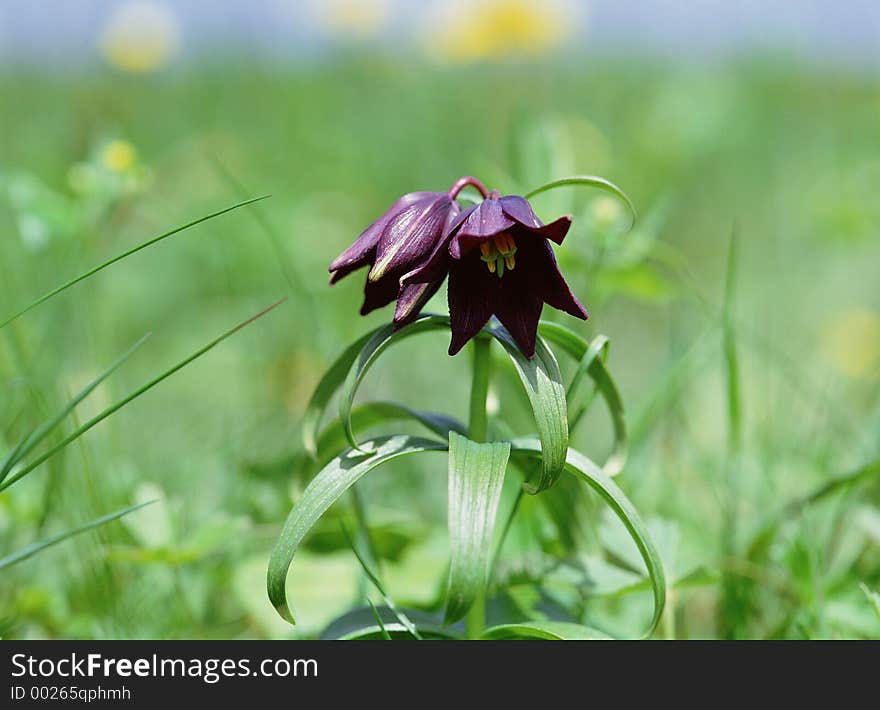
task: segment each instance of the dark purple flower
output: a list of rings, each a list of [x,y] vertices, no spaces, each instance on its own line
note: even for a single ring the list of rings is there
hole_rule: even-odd
[[[329,270],[332,274],[330,284],[365,266],[371,267],[367,277],[364,302],[359,313],[364,315],[397,299],[397,306],[394,317],[395,324],[402,325],[414,318],[422,307],[438,289],[441,282],[424,282],[401,285],[401,277],[419,267],[431,253],[437,243],[443,240],[451,221],[461,211],[449,192],[413,192],[403,196],[394,203],[388,211],[366,229],[350,247],[331,263]]]
[[[404,286],[417,283],[439,286],[448,271],[449,277],[448,294],[452,334],[449,354],[454,356],[495,315],[517,343],[524,355],[530,358],[534,355],[538,323],[544,303],[584,320],[589,314],[571,291],[560,272],[549,240],[561,244],[572,222],[568,215],[545,225],[538,219],[527,200],[518,196],[501,196],[495,191],[482,203],[466,208],[453,219],[442,242],[436,244],[430,256],[417,268],[402,278]]]

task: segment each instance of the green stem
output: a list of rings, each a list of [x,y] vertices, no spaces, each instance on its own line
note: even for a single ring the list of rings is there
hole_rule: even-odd
[[[473,340],[473,373],[470,402],[469,419],[469,438],[473,441],[481,443],[486,441],[487,435],[487,418],[486,403],[488,391],[490,364],[490,342],[487,338],[478,337]]]
[[[490,339],[477,336],[473,341],[473,369],[469,415],[469,438],[476,442],[486,442],[488,433],[487,412],[486,405],[490,372]],[[479,638],[485,626],[485,589],[479,593],[465,619],[467,638],[472,639]]]

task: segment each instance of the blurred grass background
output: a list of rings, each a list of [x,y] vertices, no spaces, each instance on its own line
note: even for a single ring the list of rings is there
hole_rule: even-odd
[[[503,58],[490,48],[464,65],[401,56],[355,43],[314,61],[292,65],[228,56],[134,74],[114,66],[59,69],[23,64],[0,68],[0,317],[4,318],[59,283],[151,236],[252,195],[271,193],[273,198],[195,227],[90,279],[0,332],[0,456],[147,331],[154,337],[76,413],[83,421],[237,322],[284,295],[288,302],[98,427],[0,498],[0,553],[143,499],[161,502],[1,572],[0,627],[3,637],[280,637],[317,635],[335,617],[364,601],[365,582],[337,524],[352,512],[336,510],[298,559],[290,584],[301,625],[292,629],[276,618],[263,591],[266,559],[288,509],[306,481],[299,461],[299,417],[320,374],[348,342],[391,317],[386,310],[360,319],[361,277],[328,288],[326,265],[402,192],[445,188],[461,175],[474,174],[503,192],[527,189],[572,172],[603,175],[625,188],[641,211],[636,230],[625,234],[626,214],[611,197],[568,190],[535,198],[537,212],[548,220],[568,210],[575,224],[558,257],[568,281],[592,313],[588,323],[566,323],[585,336],[606,333],[612,340],[610,363],[626,404],[633,451],[618,481],[651,524],[673,584],[663,633],[683,637],[878,637],[880,626],[869,592],[880,589],[880,491],[875,478],[792,510],[758,550],[754,537],[777,511],[880,456],[880,205],[879,82],[875,74],[758,53],[711,64],[540,52]],[[491,617],[562,616],[624,631],[639,629],[651,607],[627,542],[587,494],[571,488],[526,501],[505,554]],[[444,462],[427,459],[388,467],[362,486],[391,594],[399,603],[432,610],[446,574]],[[367,380],[364,396],[465,415],[469,361],[445,356],[445,337],[427,335],[388,354]],[[597,409],[571,444],[601,459],[611,440],[605,413]],[[494,392],[504,418],[522,433],[530,426],[515,389],[500,377]],[[735,352],[741,418],[730,421],[730,353]],[[430,310],[445,311],[442,291]]]

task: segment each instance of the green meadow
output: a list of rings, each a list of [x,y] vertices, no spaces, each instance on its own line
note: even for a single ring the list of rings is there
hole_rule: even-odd
[[[0,461],[147,334],[151,336],[41,440],[10,475],[54,448],[58,450],[0,493],[0,558],[140,502],[155,502],[0,568],[0,636],[7,638],[338,638],[374,621],[367,600],[439,624],[449,561],[444,457],[404,458],[372,473],[325,515],[299,550],[287,584],[298,625],[280,619],[266,597],[266,562],[288,512],[316,470],[302,446],[301,416],[320,376],[352,341],[391,319],[390,308],[359,317],[364,272],[329,287],[327,265],[403,192],[446,189],[459,175],[477,175],[491,188],[520,195],[558,176],[597,174],[623,187],[639,211],[631,231],[625,205],[602,191],[568,187],[533,198],[543,220],[572,213],[575,224],[557,254],[561,270],[592,316],[584,323],[546,307],[543,315],[587,338],[609,337],[608,366],[623,399],[629,459],[615,479],[645,520],[667,573],[666,610],[656,638],[878,638],[880,633],[880,146],[877,140],[880,88],[877,78],[765,57],[704,66],[589,58],[442,68],[416,61],[355,55],[288,68],[226,61],[138,77],[103,69],[55,71],[5,67],[0,79],[0,323],[56,287],[152,237],[252,197],[272,196],[195,225],[116,262],[0,328]],[[637,550],[618,521],[587,488],[563,479],[551,490],[522,499],[494,566],[485,609],[490,624],[543,619],[584,624],[616,637],[639,636],[651,616],[651,591]],[[357,401],[396,401],[467,419],[470,357],[447,357],[448,332],[410,338],[386,353],[365,378]],[[499,352],[490,394],[490,427],[521,436],[535,427],[512,369]],[[601,462],[613,447],[610,416],[598,397],[572,436],[571,445]],[[70,435],[243,320],[285,297],[285,301],[77,436]],[[367,535],[385,594],[378,594],[354,552],[349,530]],[[420,433],[418,424],[395,420],[381,430]],[[443,289],[425,310],[446,314]],[[517,493],[513,479],[502,493],[502,512]]]

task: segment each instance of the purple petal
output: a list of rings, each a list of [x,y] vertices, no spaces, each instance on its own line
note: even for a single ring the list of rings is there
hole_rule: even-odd
[[[585,308],[573,293],[559,270],[553,250],[545,240],[540,239],[536,242],[538,248],[529,255],[534,263],[530,265],[540,283],[535,284],[538,293],[548,305],[581,319],[585,320],[590,316]],[[521,258],[518,253],[517,260]]]
[[[364,230],[354,243],[330,264],[329,271],[333,272],[345,270],[343,274],[335,278],[332,283],[347,274],[371,262],[370,252],[375,249],[383,232],[389,221],[410,205],[432,193],[420,192],[413,192],[405,195],[398,199],[383,215]]]
[[[446,273],[445,263],[449,236],[476,207],[476,205],[470,206],[460,213],[456,202],[450,212],[444,232],[444,237],[436,243],[431,253],[425,261],[419,266],[401,277],[401,286],[410,283],[422,283],[444,278]]]
[[[410,267],[430,253],[438,240],[442,237],[449,213],[453,208],[454,203],[446,193],[430,193],[428,196],[412,204],[390,220],[381,235],[377,247],[376,260],[368,278],[372,280],[378,280],[388,273]]]
[[[538,324],[543,306],[543,302],[541,298],[529,293],[521,292],[513,298],[499,300],[495,310],[495,314],[513,338],[524,355],[530,359],[534,356]]]
[[[499,202],[505,214],[527,228],[538,228],[544,225],[536,216],[529,202],[524,197],[513,195],[508,195],[500,198]]]
[[[493,313],[498,286],[496,282],[501,280],[491,274],[479,258],[469,258],[456,263],[450,270],[448,290],[448,297],[452,335],[449,351],[449,355],[455,355],[470,339],[476,335],[487,322]]]
[[[332,273],[330,280],[330,285],[333,285],[346,276],[355,271],[363,267],[372,263],[375,255],[375,251],[371,250],[360,260],[340,268]]]
[[[468,217],[463,223],[458,232],[458,236],[481,238],[485,238],[497,235],[513,226],[514,221],[504,213],[500,201],[493,199],[485,199]]]
[[[564,216],[559,218],[549,224],[545,225],[537,218],[529,202],[520,196],[511,195],[502,197],[499,201],[505,214],[523,227],[558,244],[562,243],[571,225],[571,216]]]
[[[417,317],[422,308],[437,291],[442,283],[442,279],[429,283],[414,283],[402,287],[398,295],[397,304],[393,320],[396,327],[401,327]]]
[[[449,245],[449,253],[452,258],[458,260],[468,253],[476,244],[499,234],[514,226],[515,222],[504,214],[499,200],[491,199],[485,199],[467,218],[452,238]]]
[[[399,290],[399,285],[397,279],[393,278],[387,278],[376,282],[366,281],[364,302],[360,310],[360,315],[366,315],[375,309],[380,308],[394,301],[398,294]]]

